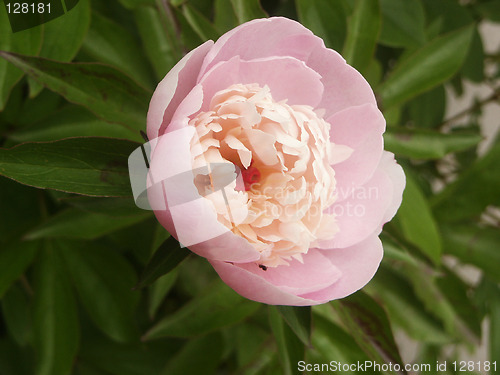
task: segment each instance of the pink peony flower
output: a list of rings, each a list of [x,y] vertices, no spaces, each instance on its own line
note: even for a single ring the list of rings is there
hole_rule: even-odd
[[[148,185],[148,198],[158,220],[181,243],[197,254],[207,258],[224,282],[244,297],[264,303],[282,305],[313,305],[344,297],[363,287],[374,276],[384,252],[378,236],[384,224],[394,216],[401,202],[405,181],[403,170],[394,160],[394,155],[383,150],[384,117],[378,109],[373,92],[365,79],[336,52],[325,47],[323,41],[297,22],[284,18],[270,18],[250,21],[226,33],[215,43],[208,41],[185,56],[159,84],[152,98],[148,114],[147,132],[152,146]]]

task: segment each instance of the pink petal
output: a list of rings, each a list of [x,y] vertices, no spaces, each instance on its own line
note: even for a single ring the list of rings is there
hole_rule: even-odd
[[[386,211],[383,220],[384,223],[389,221],[393,218],[401,204],[402,200],[403,192],[405,188],[406,180],[403,168],[395,161],[394,154],[386,151],[384,151],[382,155],[380,166],[383,171],[389,177],[392,182],[393,186],[393,193],[391,202]]]
[[[372,278],[378,268],[383,256],[383,249],[381,241],[375,234],[369,237],[353,246],[341,249],[322,250],[322,254],[326,257],[342,272],[342,276],[337,282],[322,290],[315,292],[302,295],[300,296],[307,299],[322,300],[332,300],[342,298],[355,292],[367,284]]]
[[[346,63],[344,59],[336,51],[326,48],[324,44],[313,50],[306,63],[310,67],[322,76],[321,82],[324,84],[324,95],[318,107],[326,110],[325,119],[338,112],[352,106],[357,106],[370,103],[376,106],[376,100],[373,91],[368,83],[360,73],[352,67]]]
[[[315,106],[320,102],[323,92],[323,87],[321,83],[319,74],[306,66],[303,62],[292,57],[273,57],[247,61],[241,60],[239,56],[234,56],[229,60],[218,64],[205,74],[200,83],[203,87],[205,100],[202,109],[206,111],[215,92],[226,89],[233,84],[249,84],[256,83],[263,87],[268,86],[275,101],[287,100],[288,105],[297,104]]]
[[[381,230],[389,215],[396,208],[396,204],[401,198],[402,190],[394,185],[393,180],[402,176],[398,174],[398,167],[396,163],[387,166],[387,158],[383,158],[372,177],[368,182],[361,186],[355,185],[344,191],[338,191],[338,193],[343,199],[336,202],[325,211],[329,213],[334,213],[337,221],[338,231],[332,240],[319,241],[319,248],[342,248],[351,246],[363,240],[373,233],[378,234]],[[394,176],[389,175],[389,173],[394,174]]]
[[[195,132],[194,127],[185,127],[175,131],[171,131],[157,139],[157,143],[152,152],[149,176],[149,181],[155,184],[148,188],[148,197],[159,221],[172,235],[194,252],[201,256],[213,259],[235,262],[245,262],[254,261],[260,258],[260,253],[243,238],[234,234],[218,221],[216,211],[207,199],[200,196],[193,182],[194,178],[192,171],[190,149],[190,142]],[[159,209],[163,204],[164,209]],[[219,190],[218,194],[222,194]]]
[[[158,85],[151,100],[147,117],[147,133],[150,140],[159,136],[170,122],[173,115],[179,104],[191,90],[195,86],[197,77],[204,58],[207,53],[213,45],[213,41],[207,41],[186,55],[175,65]]]
[[[330,135],[330,141],[336,144],[345,145],[354,150],[353,153],[344,161],[333,166],[339,194],[339,199],[343,200],[342,191],[353,187],[361,185],[367,181],[372,176],[380,161],[383,149],[383,137],[382,135],[385,130],[385,119],[377,107],[371,104],[366,104],[361,106],[351,107],[335,114],[326,120],[331,124]]]
[[[219,38],[207,55],[205,60],[201,69],[200,77],[213,67],[220,62],[229,60],[235,56],[239,56],[243,60],[248,60],[276,56],[289,56],[297,58],[303,61],[309,56],[311,50],[315,47],[320,45],[321,40],[313,35],[312,32],[297,22],[283,17],[272,17],[272,18],[252,20],[237,27],[228,32]]]

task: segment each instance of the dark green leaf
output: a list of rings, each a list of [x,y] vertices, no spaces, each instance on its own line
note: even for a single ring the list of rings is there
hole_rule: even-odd
[[[154,283],[150,286],[149,291],[149,306],[148,310],[149,316],[153,321],[161,305],[168,293],[172,288],[176,282],[178,273],[177,270],[174,270],[161,277]]]
[[[147,211],[138,211],[138,214],[134,216],[112,217],[108,215],[87,212],[74,208],[70,208],[54,216],[28,233],[24,238],[30,240],[44,238],[63,238],[84,239],[88,240],[98,238],[104,235],[122,228],[130,226],[151,216]]]
[[[479,159],[469,168],[437,195],[433,201],[433,210],[435,215],[439,220],[451,222],[479,216],[484,209],[489,205],[500,205],[500,170],[500,142],[497,142],[486,155]]]
[[[42,27],[36,27],[14,33],[12,32],[4,4],[0,8],[0,50],[25,54],[34,55],[39,52],[42,39]],[[0,111],[2,111],[6,105],[10,92],[14,86],[23,76],[23,72],[10,64],[4,60],[0,60]]]
[[[208,375],[215,374],[223,353],[224,342],[219,333],[213,333],[208,335],[193,339],[187,342],[177,354],[171,359],[166,367],[161,374],[166,375],[204,374]]]
[[[326,46],[335,50],[340,51],[343,47],[347,32],[347,24],[346,20],[347,16],[345,9],[341,1],[319,0],[312,1],[308,0],[297,0],[295,1],[300,22],[312,31],[316,35],[322,38],[325,42]]]
[[[478,3],[479,4],[475,4],[475,7],[483,17],[492,21],[496,22],[500,22],[500,3],[496,0],[490,0],[490,1]]]
[[[466,131],[445,134],[435,131],[419,129],[397,128],[392,127],[384,134],[385,148],[386,149],[398,155],[416,159],[440,159],[449,153],[463,151],[478,145],[483,138],[479,134]]]
[[[398,212],[397,217],[401,225],[404,234],[407,240],[418,247],[424,254],[436,264],[440,264],[440,258],[442,250],[441,238],[438,229],[437,225],[434,219],[426,198],[419,187],[410,175],[406,175],[406,186],[403,195],[403,202]]]
[[[481,35],[477,27],[476,27],[473,35],[468,55],[463,65],[461,72],[463,76],[474,82],[478,83],[484,81],[484,67],[485,57]]]
[[[420,128],[429,128],[434,127],[442,123],[445,114],[446,94],[443,84],[434,89],[420,95],[410,102],[409,106],[410,118],[415,127]]]
[[[141,39],[141,43],[151,64],[155,70],[157,79],[162,79],[180,58],[180,49],[178,45],[179,41],[174,38],[171,30],[165,30],[171,23],[162,22],[161,16],[155,7],[138,7],[134,13],[135,19]]]
[[[282,374],[286,375],[299,374],[301,373],[297,364],[304,359],[304,345],[287,325],[275,306],[268,306],[269,318],[271,327],[277,346],[282,369]]]
[[[78,348],[79,338],[79,330],[76,303],[68,279],[63,262],[61,261],[59,252],[53,247],[52,242],[48,242],[36,265],[36,271],[34,287],[35,292],[34,313],[34,336],[38,362],[36,368],[36,375],[69,375]]]
[[[5,324],[10,335],[20,347],[25,347],[33,342],[32,321],[32,306],[31,301],[25,289],[19,283],[12,286],[2,299],[1,302],[2,311]]]
[[[154,6],[155,4],[155,0],[119,0],[122,5],[127,8],[132,9],[136,8],[151,5],[149,6]]]
[[[221,34],[210,21],[204,15],[200,13],[193,7],[188,4],[184,4],[182,7],[182,11],[185,18],[192,28],[202,40],[217,40]]]
[[[382,307],[374,300],[365,293],[359,291],[350,296],[335,303],[338,308],[342,321],[351,333],[358,344],[372,360],[382,364],[388,362],[403,364],[393,336],[390,324],[386,314]]]
[[[380,5],[379,0],[364,1],[366,0],[357,0],[354,11],[350,19],[349,18],[347,37],[342,54],[348,63],[363,72],[369,64],[373,57],[377,40],[379,36],[381,26]]]
[[[121,124],[132,129],[144,129],[148,102],[151,96],[150,92],[135,83],[122,73],[106,65],[83,63],[61,63],[44,59],[0,51],[0,56],[19,68],[40,83],[63,96],[69,101],[86,107],[101,118],[107,121]]]
[[[94,322],[101,330],[111,338],[119,342],[129,341],[137,337],[137,328],[135,324],[134,314],[139,298],[139,294],[131,290],[136,281],[135,272],[128,262],[119,254],[115,250],[100,246],[95,242],[90,246],[83,242],[60,242],[59,245],[63,251],[65,261],[70,271],[73,281],[83,305]]]
[[[136,288],[141,288],[152,283],[161,276],[167,274],[180,264],[185,258],[192,253],[186,247],[182,247],[174,237],[171,236],[162,243],[162,244],[156,251],[148,263],[140,278],[140,280]]]
[[[397,0],[380,0],[382,16],[382,28],[380,38],[380,43],[392,47],[413,47],[425,44],[425,19],[424,10],[419,0],[407,0],[403,1]]]
[[[500,359],[500,291],[497,286],[492,292],[490,298],[489,312],[490,318],[489,344],[490,350],[490,358],[494,363],[495,369],[490,373],[494,374],[498,371],[495,371],[498,367]]]
[[[214,9],[214,24],[216,28],[222,32],[226,32],[238,25],[238,21],[232,7],[231,0],[215,0]]]
[[[261,305],[252,301],[246,300],[220,281],[218,281],[214,284],[173,314],[170,315],[161,320],[145,334],[145,339],[148,340],[169,336],[174,337],[191,337],[204,334],[239,322],[256,312]]]
[[[474,27],[468,26],[435,39],[428,43],[413,54],[400,61],[391,73],[387,79],[377,90],[382,100],[384,108],[388,108],[392,106],[398,105],[426,91],[451,78],[461,67],[467,55],[470,42],[472,38]]]
[[[283,317],[292,330],[303,343],[307,346],[311,346],[311,307],[309,306],[302,307],[296,306],[277,306],[278,311]]]
[[[258,366],[268,358],[270,357],[271,353],[264,353],[262,350],[266,345],[269,338],[269,332],[255,324],[245,323],[246,324],[241,324],[231,329],[231,332],[235,332],[235,348],[238,364],[240,368],[249,367],[253,368]]]
[[[8,149],[0,149],[0,174],[27,185],[38,187],[94,196],[131,196],[131,191],[127,165],[128,156],[139,144],[129,141],[107,138],[92,138],[71,138],[58,141],[42,143],[27,143]]]
[[[15,243],[5,244],[0,248],[0,300],[4,294],[13,282],[20,277],[28,266],[29,266],[33,259],[39,246],[39,242],[13,242]]]
[[[148,61],[144,57],[144,53],[134,37],[122,26],[96,12],[92,12],[92,23],[83,45],[83,51],[95,61],[105,63],[117,68],[136,80],[145,87],[150,87],[153,83],[151,77]]]
[[[144,210],[138,208],[135,204],[133,198],[99,198],[83,196],[76,196],[72,195],[66,198],[61,198],[62,201],[85,212],[100,214],[110,217],[114,217],[135,216],[145,214]]]
[[[259,0],[231,0],[232,4],[238,20],[240,24],[257,18],[262,18],[267,17],[267,15],[262,8]]]

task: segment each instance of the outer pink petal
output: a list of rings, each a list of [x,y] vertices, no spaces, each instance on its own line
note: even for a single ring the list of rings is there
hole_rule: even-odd
[[[322,82],[324,86],[324,94],[321,102],[318,107],[326,110],[325,118],[328,118],[335,113],[352,106],[357,106],[369,103],[376,105],[376,100],[373,91],[368,83],[360,73],[345,62],[345,61],[335,50],[328,49],[323,45],[314,49],[306,62],[306,64],[322,76]]]
[[[165,128],[169,123],[178,105],[196,84],[196,79],[199,73],[203,60],[213,44],[212,40],[206,42],[190,52],[174,66],[158,85],[151,100],[147,117],[147,133],[150,140],[155,138],[162,134]]]
[[[333,212],[336,216],[338,231],[333,239],[319,242],[319,247],[324,248],[342,248],[351,246],[363,240],[373,233],[378,234],[381,230],[383,225],[387,220],[388,212],[393,209],[395,201],[400,200],[402,191],[396,189],[392,178],[389,174],[393,168],[401,168],[396,164],[388,168],[386,158],[382,158],[375,172],[370,180],[361,186],[353,186],[349,192],[344,192],[345,195],[343,200],[335,203],[327,209],[327,212]]]
[[[342,276],[337,282],[326,288],[320,291],[300,296],[307,299],[322,300],[330,300],[342,298],[355,292],[360,289],[370,281],[378,268],[383,256],[383,249],[381,241],[375,234],[362,241],[348,248],[325,250],[322,253],[342,272]]]
[[[401,205],[403,193],[406,184],[406,180],[405,175],[403,169],[396,161],[393,153],[384,151],[381,159],[380,167],[389,178],[392,182],[393,186],[393,190],[392,199],[386,211],[383,219],[383,223],[390,221],[394,216]]]
[[[244,61],[238,56],[234,56],[230,60],[219,63],[206,73],[200,83],[203,87],[205,100],[203,104],[202,110],[207,111],[211,99],[216,92],[227,88],[233,84],[247,84],[256,83],[261,86],[268,85],[274,100],[279,101],[286,99],[288,104],[293,105],[297,104],[315,106],[320,102],[323,92],[323,87],[320,81],[320,76],[303,62],[291,57],[274,57]]]
[[[216,212],[207,199],[200,197],[193,181],[190,150],[190,141],[195,131],[193,127],[186,127],[178,130],[172,131],[157,139],[157,143],[151,153],[151,159],[149,179],[155,185],[148,187],[148,198],[160,223],[183,244],[191,250],[201,256],[213,259],[235,262],[246,262],[255,261],[260,258],[260,253],[244,239],[231,232],[217,220]],[[159,209],[162,205],[166,209]]]
[[[297,22],[283,17],[274,17],[265,19],[257,19],[243,24],[233,29],[220,37],[207,55],[202,67],[200,77],[218,63],[224,61],[230,60],[233,56],[239,56],[243,60],[248,60],[276,56],[290,56],[305,61],[311,50],[320,45],[321,40],[313,35],[312,32]]]
[[[383,149],[383,137],[382,135],[385,130],[385,120],[383,116],[376,106],[372,104],[366,104],[360,106],[352,107],[336,113],[327,120],[331,125],[330,139],[334,144],[346,145],[354,150],[350,157],[346,160],[333,166],[337,183],[337,192],[339,196],[339,200],[343,200],[351,188],[364,184],[371,177],[379,164]]]
[[[256,274],[238,266],[239,265],[223,262],[210,260],[210,262],[223,281],[238,293],[246,298],[259,302],[274,305],[287,305],[304,306],[320,304],[329,301],[324,299],[309,299],[296,296],[283,290]]]
[[[329,286],[341,277],[341,273],[319,250],[311,249],[303,256],[303,264],[297,260],[292,260],[288,266],[281,266],[274,268],[270,267],[265,271],[259,267],[256,263],[239,264],[238,266],[254,274],[263,278],[270,283],[278,287],[283,291],[296,295],[314,292]]]

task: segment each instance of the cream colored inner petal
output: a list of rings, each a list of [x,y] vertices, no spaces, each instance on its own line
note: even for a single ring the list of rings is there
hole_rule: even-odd
[[[260,252],[262,258],[256,263],[269,267],[285,265],[292,259],[302,261],[302,257],[317,241],[332,238],[338,230],[334,215],[324,213],[325,209],[335,202],[335,174],[331,164],[341,162],[350,156],[350,150],[344,146],[333,144],[329,138],[330,125],[321,117],[321,110],[301,105],[290,106],[285,101],[277,102],[273,100],[272,93],[267,86],[261,87],[256,84],[237,84],[216,93],[212,98],[209,111],[199,113],[188,123],[198,129],[192,143],[193,168],[213,163],[232,163],[239,172],[238,178],[219,191],[205,195],[204,199],[209,199],[217,213],[219,221],[234,233],[244,238]],[[228,179],[227,175],[213,171],[210,175],[211,186],[217,186],[217,179]],[[207,179],[195,179],[195,183],[200,184]],[[199,185],[199,191],[208,187]]]

